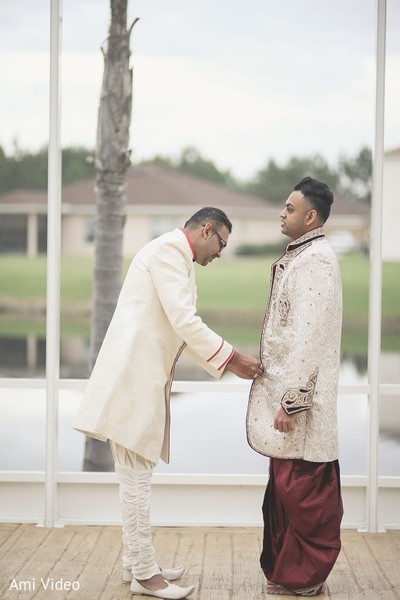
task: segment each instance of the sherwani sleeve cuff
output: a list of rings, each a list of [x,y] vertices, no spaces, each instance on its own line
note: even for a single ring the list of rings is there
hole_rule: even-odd
[[[234,348],[227,342],[221,338],[220,345],[212,355],[207,359],[207,363],[213,368],[222,373],[227,365],[233,357],[235,352]]]
[[[312,407],[318,374],[319,369],[317,367],[309,378],[305,386],[298,388],[290,388],[286,390],[281,399],[281,405],[288,415],[308,410]]]

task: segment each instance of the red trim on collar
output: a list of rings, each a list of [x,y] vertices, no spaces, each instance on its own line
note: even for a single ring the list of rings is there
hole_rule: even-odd
[[[193,258],[193,263],[196,259],[196,253],[192,243],[187,233],[184,229],[185,228],[180,228],[180,229],[185,236],[188,242],[191,249]]]

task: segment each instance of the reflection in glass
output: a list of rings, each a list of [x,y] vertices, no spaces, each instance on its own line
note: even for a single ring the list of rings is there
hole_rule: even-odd
[[[380,420],[379,451],[379,465],[378,470],[379,476],[398,477],[400,474],[399,470],[400,460],[400,393],[396,395],[381,395],[380,400]],[[397,368],[399,363],[397,359]]]
[[[20,388],[14,389],[0,388],[0,471],[45,471],[45,448],[46,444],[45,431],[46,391],[38,389]]]

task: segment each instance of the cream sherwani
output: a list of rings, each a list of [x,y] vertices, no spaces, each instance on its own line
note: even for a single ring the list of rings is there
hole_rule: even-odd
[[[247,435],[249,444],[258,452],[271,457],[319,462],[335,461],[338,457],[337,424],[336,406],[337,397],[342,315],[341,275],[336,257],[325,237],[322,228],[318,228],[289,243],[285,254],[272,267],[270,297],[264,321],[261,342],[261,357],[265,370],[264,375],[254,381],[251,389],[247,415]],[[274,429],[274,418],[281,405],[289,413],[297,413],[295,431],[282,433]]]
[[[74,428],[94,438],[104,441],[109,439],[156,464],[160,457],[165,461],[169,461],[170,415],[170,391],[176,360],[186,346],[193,358],[216,378],[220,378],[233,352],[233,347],[205,325],[196,313],[196,288],[192,249],[183,230],[177,229],[154,240],[141,249],[132,262],[123,284],[115,312],[107,332],[79,409],[73,424]]]

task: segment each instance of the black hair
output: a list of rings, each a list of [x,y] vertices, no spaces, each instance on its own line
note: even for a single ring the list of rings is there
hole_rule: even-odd
[[[333,194],[328,185],[318,180],[309,177],[305,177],[294,187],[294,191],[300,191],[304,196],[310,205],[317,213],[324,223],[328,219],[334,198]]]
[[[232,230],[232,224],[225,213],[221,210],[217,208],[211,207],[203,207],[189,218],[183,227],[192,229],[198,227],[206,223],[210,223],[218,230],[220,227],[225,226],[231,234]]]

